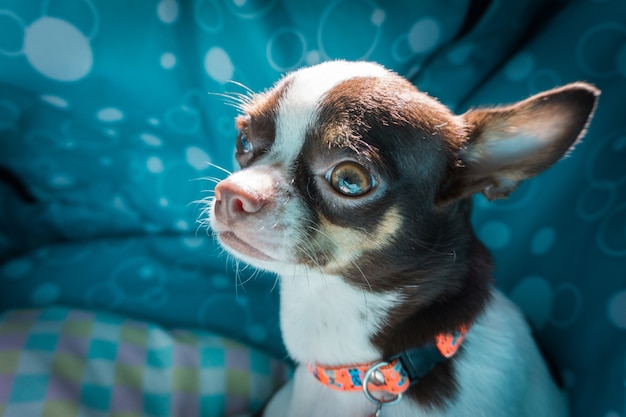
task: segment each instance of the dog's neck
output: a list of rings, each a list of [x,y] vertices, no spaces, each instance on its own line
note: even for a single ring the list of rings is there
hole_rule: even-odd
[[[406,288],[382,292],[375,292],[366,287],[358,287],[339,276],[322,274],[303,267],[281,275],[281,325],[285,344],[292,358],[300,364],[317,364],[329,367],[368,363],[387,359],[403,351],[432,343],[438,334],[452,331],[473,321],[484,309],[490,296],[491,271],[491,260],[485,248],[478,242],[470,239],[471,243],[464,248],[460,248],[455,261],[461,264],[457,271],[463,274],[457,292],[424,305],[415,302],[419,297],[419,287],[409,292]],[[454,394],[456,387],[453,371],[453,360],[440,364],[416,387],[407,394],[425,405],[437,405]]]
[[[380,359],[380,349],[372,343],[372,337],[384,327],[390,310],[398,303],[400,295],[394,292],[378,294],[359,289],[347,283],[340,276],[326,275],[303,269],[292,276],[282,276],[281,281],[281,325],[285,344],[294,360],[300,363],[325,364],[329,366],[368,362]]]
[[[300,363],[312,363],[334,366],[375,361],[433,341],[438,334],[450,332],[473,321],[481,312],[489,299],[490,277],[476,276],[483,271],[471,269],[466,272],[467,279],[457,293],[427,306],[413,305],[410,295],[401,290],[377,293],[356,287],[344,281],[342,277],[323,274],[302,268],[302,270],[281,278],[281,325],[285,344],[293,359]],[[475,298],[467,301],[469,295]]]

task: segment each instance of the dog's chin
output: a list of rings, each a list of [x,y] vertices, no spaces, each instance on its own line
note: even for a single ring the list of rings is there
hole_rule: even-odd
[[[268,244],[240,238],[235,232],[229,231],[223,231],[221,232],[216,232],[217,239],[223,249],[235,258],[257,269],[276,274],[280,276],[292,274],[301,267],[305,267],[301,262],[294,260],[278,246],[273,248]]]
[[[238,237],[234,232],[226,231],[218,234],[219,242],[230,252],[237,257],[254,264],[259,261],[264,262],[275,262],[279,261],[275,258],[255,247]],[[252,260],[252,262],[248,261]]]

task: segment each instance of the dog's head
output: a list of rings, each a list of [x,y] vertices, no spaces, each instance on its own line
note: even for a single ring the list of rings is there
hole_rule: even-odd
[[[442,265],[453,265],[466,256],[473,237],[468,217],[470,195],[482,191],[489,199],[506,197],[524,179],[536,175],[561,158],[581,137],[595,106],[598,90],[581,82],[542,93],[511,106],[473,110],[459,116],[397,75],[374,63],[334,61],[296,71],[284,77],[269,91],[253,96],[242,106],[243,114],[237,117],[236,157],[242,169],[217,184],[210,211],[210,224],[225,249],[238,258],[257,267],[286,275],[305,267],[341,276],[358,285],[385,288],[411,284],[401,281],[408,271],[442,270]]]

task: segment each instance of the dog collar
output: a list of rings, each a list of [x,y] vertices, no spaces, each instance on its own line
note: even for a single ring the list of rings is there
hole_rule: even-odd
[[[423,346],[406,350],[392,357],[387,361],[345,366],[329,367],[318,365],[308,365],[308,369],[318,381],[332,389],[340,391],[364,391],[369,398],[369,391],[382,391],[399,397],[412,385],[418,382],[438,363],[451,358],[458,350],[469,328],[465,325],[451,333],[438,334],[433,343]]]

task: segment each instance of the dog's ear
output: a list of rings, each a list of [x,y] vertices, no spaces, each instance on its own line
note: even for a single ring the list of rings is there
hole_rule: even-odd
[[[507,197],[518,185],[522,180],[536,175],[556,162],[570,150],[583,135],[593,112],[600,92],[593,86],[583,83],[574,83],[535,95],[525,100],[509,106],[471,110],[460,116],[468,129],[468,138],[465,147],[460,151],[458,164],[442,190],[440,202],[446,203],[481,191],[489,200]]]

